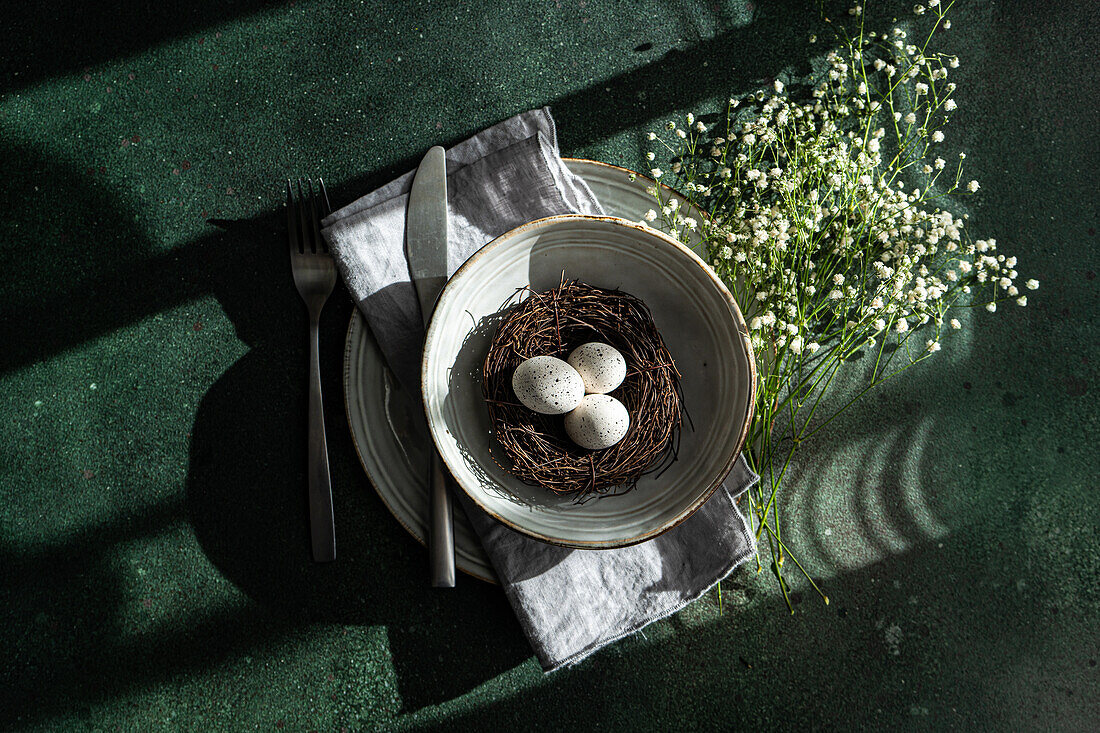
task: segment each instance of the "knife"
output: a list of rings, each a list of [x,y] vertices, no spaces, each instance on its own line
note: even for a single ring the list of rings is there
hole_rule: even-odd
[[[409,196],[406,235],[406,251],[412,280],[416,290],[425,326],[430,322],[437,298],[447,280],[448,213],[445,150],[437,145],[428,151],[415,174]],[[433,444],[430,472],[430,497],[429,548],[432,586],[437,587],[455,587],[455,576],[453,521],[451,499],[447,489],[441,459]]]

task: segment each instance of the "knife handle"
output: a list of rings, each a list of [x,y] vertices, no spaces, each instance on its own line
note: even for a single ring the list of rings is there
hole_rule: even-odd
[[[431,567],[431,578],[433,587],[450,588],[455,586],[455,571],[453,521],[451,498],[447,489],[442,461],[437,452],[433,450],[432,455],[430,481],[430,528],[429,547]]]

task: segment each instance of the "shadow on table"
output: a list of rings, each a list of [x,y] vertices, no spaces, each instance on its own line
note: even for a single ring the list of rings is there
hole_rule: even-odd
[[[0,59],[0,91],[6,92],[23,88],[44,79],[72,73],[129,55],[237,18],[287,4],[284,0],[236,0],[232,2],[201,0],[196,2],[152,4],[143,0],[114,0],[110,3],[83,2],[79,0],[54,0],[46,11],[42,6],[29,3],[6,3],[3,30],[0,36],[5,52]]]
[[[15,267],[0,303],[0,372],[8,374],[198,297],[216,296],[251,350],[210,388],[195,416],[187,494],[115,523],[82,527],[33,547],[0,546],[4,664],[0,728],[40,722],[217,667],[236,656],[273,644],[312,621],[386,626],[403,704],[408,711],[463,694],[531,655],[499,589],[462,577],[454,592],[438,593],[425,584],[426,553],[396,526],[355,462],[339,388],[344,330],[352,304],[339,291],[327,308],[322,327],[329,436],[333,463],[339,561],[324,567],[310,563],[304,485],[305,315],[292,284],[277,217],[242,223],[162,253],[131,224],[134,212],[114,195],[34,151],[4,142],[0,155],[11,171],[0,194],[7,216],[0,220],[0,248]],[[772,605],[735,614],[684,637],[682,646],[631,641],[594,657],[578,674],[559,672],[546,686],[471,714],[466,722],[529,719],[530,710],[551,708],[591,728],[592,700],[613,701],[595,712],[617,722],[627,702],[639,720],[677,721],[685,697],[713,707],[717,726],[737,719],[733,704],[774,725],[822,710],[820,696],[833,694],[866,725],[882,705],[922,705],[931,695],[997,715],[974,682],[987,669],[1018,664],[1009,645],[1023,638],[1019,659],[1040,655],[1036,634],[1051,631],[1050,610],[1036,595],[984,589],[975,597],[959,586],[972,575],[944,582],[944,567],[973,567],[978,546],[991,567],[998,538],[1027,533],[1012,517],[994,516],[937,554],[905,515],[896,519],[917,549],[833,581],[834,607],[795,619],[795,629],[777,625]],[[185,627],[128,628],[124,623],[127,598],[115,560],[116,547],[191,526],[210,562],[257,604],[213,614]],[[914,663],[946,672],[926,693],[906,686],[907,667],[892,667],[887,631],[909,611],[908,586],[893,590],[876,582],[883,577],[912,578],[920,608],[943,608],[909,628],[899,621],[901,654],[915,641]],[[725,89],[749,84],[810,52],[750,48],[763,34],[742,29],[725,34],[709,53],[753,51],[744,68],[725,78]],[[551,101],[567,148],[590,144],[610,133],[587,119],[601,90],[591,89]],[[676,94],[643,106],[623,98],[598,123],[619,130],[699,100],[719,88],[707,79],[701,91],[686,82]],[[613,81],[619,95],[640,92],[657,73],[694,79],[701,56],[675,53]],[[334,189],[334,199],[342,202],[413,166],[412,157],[391,168]],[[901,507],[895,479],[860,488],[889,506]],[[1046,227],[1022,218],[1008,220],[1037,241],[1045,241]],[[1030,694],[1045,677],[1020,675],[1019,694]],[[917,456],[917,477],[928,478],[936,462]],[[1014,216],[1027,209],[1006,193],[1002,208]],[[943,405],[927,405],[929,419],[944,425]],[[646,678],[649,684],[624,689],[619,680]],[[882,528],[857,516],[872,538]],[[842,450],[851,440],[843,434],[832,448]],[[731,636],[725,624],[736,624],[746,632]],[[688,677],[668,678],[669,670],[688,670]],[[981,649],[988,636],[994,639],[989,655]],[[752,595],[751,586],[729,592]]]
[[[982,575],[1003,563],[994,538],[1005,536],[1005,517],[997,515],[940,544],[930,542],[827,582],[834,603],[825,607],[813,592],[795,595],[796,615],[788,616],[781,603],[748,603],[769,580],[743,571],[725,583],[725,611],[719,616],[713,596],[700,600],[691,610],[598,654],[573,669],[554,673],[543,683],[446,720],[448,730],[500,730],[522,726],[525,730],[602,729],[661,730],[690,729],[877,730],[913,727],[1024,730],[1049,726],[1081,731],[1095,726],[1100,688],[1095,673],[1100,627],[1095,616],[1077,609],[1059,610],[1045,595],[1016,584],[981,584]],[[1082,647],[1064,638],[1089,639]],[[541,720],[532,711],[554,711]],[[1028,584],[1038,576],[1025,573]]]

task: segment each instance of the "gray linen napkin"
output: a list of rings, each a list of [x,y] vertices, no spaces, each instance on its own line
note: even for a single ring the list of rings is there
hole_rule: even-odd
[[[734,500],[758,479],[741,457],[723,486],[688,520],[661,536],[635,546],[612,550],[570,550],[538,542],[497,523],[462,494],[461,503],[479,536],[534,651],[546,672],[577,662],[606,645],[672,613],[698,598],[754,552],[754,540]],[[569,171],[560,158],[553,119],[546,108],[523,113],[479,133],[447,151],[450,234],[449,273],[453,273],[471,254],[498,235],[534,219],[564,213],[603,214],[603,209],[585,183]],[[325,233],[342,275],[367,320],[392,370],[405,387],[418,392],[423,326],[404,251],[405,216],[412,171],[324,219]]]

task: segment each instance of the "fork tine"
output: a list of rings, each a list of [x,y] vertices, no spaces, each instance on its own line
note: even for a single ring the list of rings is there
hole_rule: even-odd
[[[315,251],[310,234],[307,214],[305,209],[307,205],[301,178],[297,179],[298,207],[298,213],[299,229],[302,242],[303,252],[315,253]]]
[[[292,255],[302,253],[298,232],[298,224],[296,218],[296,210],[291,181],[287,178],[286,185],[288,228],[288,237]]]
[[[315,251],[319,253],[327,252],[327,248],[320,233],[320,223],[318,213],[319,204],[317,191],[315,192],[312,179],[309,179],[310,205],[312,224],[312,232],[315,244]]]

